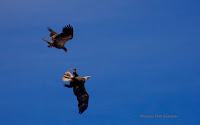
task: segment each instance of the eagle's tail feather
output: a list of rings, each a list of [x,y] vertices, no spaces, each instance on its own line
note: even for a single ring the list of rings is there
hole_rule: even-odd
[[[72,81],[73,75],[68,71],[63,75],[62,80],[65,81]]]

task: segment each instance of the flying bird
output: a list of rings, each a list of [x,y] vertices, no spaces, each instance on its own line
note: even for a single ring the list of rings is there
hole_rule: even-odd
[[[49,45],[48,47],[51,48],[52,46],[59,49],[63,49],[66,53],[67,50],[65,46],[64,46],[67,41],[72,39],[73,37],[73,28],[70,24],[66,26],[63,28],[63,29],[62,33],[58,34],[50,28],[47,29],[50,31],[50,38],[54,41],[52,42],[47,40],[43,38],[43,40],[47,42]]]
[[[72,68],[73,71],[74,69],[73,75],[68,71],[66,72],[62,78],[63,81],[68,81],[71,83],[69,84],[64,84],[65,87],[72,88],[73,86],[73,91],[75,95],[77,98],[78,102],[79,114],[81,114],[87,109],[88,105],[89,96],[85,88],[85,84],[86,80],[90,78],[92,76],[79,77],[77,73],[76,72],[76,68]]]

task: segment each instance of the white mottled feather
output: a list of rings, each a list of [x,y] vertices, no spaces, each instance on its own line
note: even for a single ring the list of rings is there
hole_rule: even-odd
[[[72,81],[73,75],[68,71],[63,75],[62,80],[65,81]]]

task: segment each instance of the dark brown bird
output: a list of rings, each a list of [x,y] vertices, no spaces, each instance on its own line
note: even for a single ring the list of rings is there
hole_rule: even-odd
[[[64,86],[69,88],[73,87],[73,91],[75,95],[77,98],[78,102],[79,114],[81,114],[87,109],[88,105],[89,96],[85,88],[85,84],[86,80],[90,78],[92,76],[81,77],[80,78],[76,72],[76,68],[72,68],[73,71],[74,69],[73,75],[68,71],[66,72],[62,78],[63,81],[70,81],[70,84],[64,84]]]
[[[50,28],[47,29],[50,31],[50,38],[54,41],[52,42],[47,40],[43,38],[43,40],[47,42],[49,45],[48,47],[51,48],[52,46],[59,49],[63,49],[66,53],[67,50],[65,46],[64,46],[67,41],[72,39],[73,37],[73,28],[70,24],[66,26],[63,28],[63,29],[62,33],[58,34]]]

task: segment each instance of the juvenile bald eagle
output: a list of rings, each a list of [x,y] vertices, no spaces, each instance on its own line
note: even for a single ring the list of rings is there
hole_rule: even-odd
[[[81,114],[87,109],[88,105],[89,96],[86,90],[84,85],[87,79],[88,79],[92,76],[79,77],[77,73],[76,72],[76,68],[72,68],[73,71],[74,69],[73,75],[68,71],[66,72],[62,78],[63,81],[70,81],[70,84],[64,84],[64,86],[69,88],[73,87],[73,91],[75,95],[77,98],[78,102],[79,114]]]
[[[63,29],[62,33],[58,34],[50,28],[47,29],[50,31],[50,38],[54,41],[52,42],[47,40],[43,38],[43,40],[47,42],[49,44],[48,48],[49,47],[51,48],[52,46],[59,49],[63,49],[66,53],[67,49],[64,47],[66,46],[64,46],[67,41],[72,39],[73,37],[73,28],[70,24],[66,26],[63,28]]]

